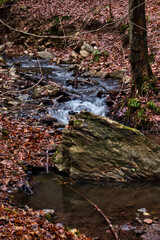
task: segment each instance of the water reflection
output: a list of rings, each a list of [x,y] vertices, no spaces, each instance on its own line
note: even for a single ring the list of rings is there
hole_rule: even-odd
[[[78,228],[82,232],[94,237],[98,236],[102,239],[106,239],[106,231],[108,228],[106,223],[101,215],[84,199],[79,195],[62,185],[53,180],[54,175],[37,175],[34,180],[39,181],[34,187],[34,195],[26,195],[23,193],[17,193],[15,196],[16,205],[21,206],[26,204],[34,209],[54,209],[58,215],[58,219],[56,221],[60,222],[72,228]],[[73,183],[72,187],[84,194],[93,202],[98,205],[105,214],[110,218],[113,223],[123,225],[126,221],[128,222],[134,220],[137,209],[145,207],[148,212],[155,211],[156,216],[158,216],[160,208],[160,188],[159,184],[145,183],[115,184],[100,185],[85,183]],[[137,238],[129,238],[127,236],[122,239],[139,239]]]

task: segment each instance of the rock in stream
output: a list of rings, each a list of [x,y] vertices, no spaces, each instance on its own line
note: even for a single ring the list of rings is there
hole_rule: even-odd
[[[61,147],[54,157],[55,165],[62,171],[68,172],[70,176],[75,179],[92,180],[97,181],[101,180],[116,181],[124,181],[151,178],[160,178],[160,146],[155,143],[146,137],[136,129],[129,128],[109,119],[84,111],[72,117],[68,126],[63,131],[63,138]]]

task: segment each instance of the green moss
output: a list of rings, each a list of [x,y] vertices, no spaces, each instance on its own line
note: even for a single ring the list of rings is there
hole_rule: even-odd
[[[9,0],[0,0],[0,5],[1,5],[7,2]]]
[[[149,61],[152,63],[156,62],[155,61],[155,54],[151,53],[149,56]]]
[[[50,223],[52,221],[52,217],[51,214],[47,213],[44,215],[44,219],[45,217]]]
[[[12,196],[11,194],[10,199],[13,200],[14,198],[13,194]]]
[[[67,20],[71,20],[71,16],[63,16],[61,17],[62,21]]]
[[[80,236],[80,233],[78,229],[75,233],[77,235],[75,236]]]
[[[29,169],[28,168],[27,166],[22,166],[22,168],[25,172]]]
[[[150,18],[148,14],[146,17],[146,21],[149,22],[150,20]]]
[[[131,171],[134,172],[137,170],[135,168],[131,168]]]
[[[139,134],[140,133],[137,129],[126,126],[124,126],[124,128],[132,131]]]
[[[80,125],[84,122],[82,120],[78,120],[78,119],[74,121],[74,124],[76,124]]]
[[[158,90],[156,85],[156,81],[152,80],[151,82],[150,80],[149,87],[150,89],[154,91],[153,92],[157,93],[156,92],[158,93]]]
[[[9,134],[7,130],[3,129],[1,131],[3,135],[4,136],[8,136]]]
[[[111,23],[113,20],[111,18],[107,20],[107,23]]]
[[[143,108],[138,111],[136,116],[135,117],[135,126],[146,125],[146,121],[147,123],[146,118],[146,110],[147,109]]]
[[[121,23],[120,29],[120,33],[125,33],[126,29],[127,31],[128,25],[129,24],[124,23],[122,25]]]
[[[145,80],[143,84],[142,88],[144,95],[149,94],[152,90],[154,93],[158,93],[158,90],[156,85],[156,81],[154,80],[148,80],[150,79],[146,77],[144,80]]]
[[[59,146],[55,153],[52,155],[52,159],[54,163],[56,163],[61,162],[62,158],[60,156],[58,159],[57,155],[61,152],[61,146]]]
[[[103,55],[107,57],[109,56],[109,53],[107,51],[103,50],[102,52],[102,56]]]

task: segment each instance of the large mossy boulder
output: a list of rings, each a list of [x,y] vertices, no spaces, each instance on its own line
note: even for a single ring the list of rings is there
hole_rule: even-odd
[[[94,180],[101,181],[99,180],[112,181],[124,181],[140,179],[154,179],[160,177],[160,146],[155,143],[146,137],[137,130],[122,125],[107,118],[101,117],[88,112],[82,112],[75,115],[70,121],[69,126],[64,129],[63,134],[62,146],[55,155],[54,158],[55,163],[59,170],[67,172],[74,179]]]

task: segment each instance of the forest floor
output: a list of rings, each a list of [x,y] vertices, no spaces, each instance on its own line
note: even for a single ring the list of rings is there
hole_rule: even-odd
[[[94,43],[98,50],[94,57],[92,54],[82,59],[77,59],[77,61],[85,71],[97,69],[106,72],[110,73],[116,70],[125,69],[126,76],[130,77],[129,52],[128,29],[128,4],[125,0],[117,1],[112,1],[112,11],[113,19],[111,19],[108,1],[78,1],[74,0],[70,1],[43,1],[39,0],[35,1],[29,1],[23,0],[16,3],[9,7],[10,13],[6,15],[6,7],[1,9],[4,22],[13,28],[12,30],[3,24],[0,26],[4,34],[0,40],[2,45],[7,39],[12,43],[12,47],[6,49],[4,54],[11,55],[18,55],[37,56],[37,52],[46,49],[53,54],[55,62],[62,62],[68,59],[73,59],[73,51],[76,52],[84,41],[90,44]],[[46,153],[47,149],[51,148],[61,140],[61,135],[58,134],[50,135],[51,127],[38,124],[35,119],[30,118],[26,119],[16,119],[11,110],[10,113],[0,114],[0,200],[1,204],[0,211],[0,239],[92,239],[82,235],[77,236],[77,232],[73,230],[68,231],[60,224],[54,224],[45,219],[43,211],[34,211],[26,206],[24,209],[20,209],[13,205],[13,192],[22,187],[26,181],[28,165],[46,167],[46,158],[42,158],[37,154]],[[125,118],[129,109],[128,106],[118,108],[120,103],[129,96],[121,90],[121,94],[117,93],[112,99],[117,101],[113,108],[117,111],[112,111],[112,118],[125,120],[129,125],[158,135],[160,132],[160,96],[159,92],[160,86],[160,13],[160,5],[158,1],[148,0],[146,6],[146,14],[148,33],[148,46],[152,69],[156,79],[156,92],[150,91],[149,95],[136,99],[139,107],[130,113],[130,118]],[[4,69],[3,62],[0,62],[0,84],[4,85],[11,80],[11,76]],[[66,37],[64,40],[41,37],[34,38],[30,33],[46,36],[51,34],[55,36],[57,34],[66,36],[73,35],[71,38]],[[14,86],[11,85],[9,89],[3,90],[1,98],[6,91],[13,90]],[[126,88],[130,87],[130,81]],[[19,89],[18,85],[15,89]]]

